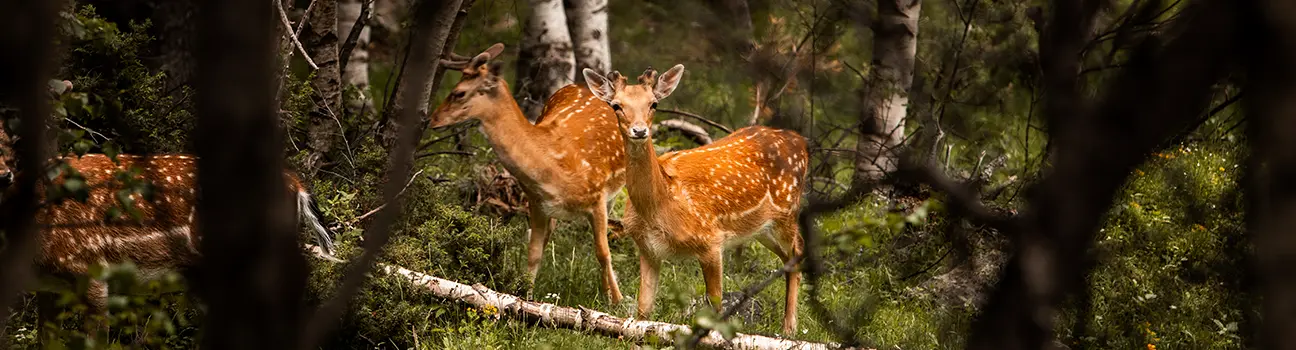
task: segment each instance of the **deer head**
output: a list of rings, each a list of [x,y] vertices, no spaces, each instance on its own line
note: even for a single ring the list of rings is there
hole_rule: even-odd
[[[464,59],[451,54],[451,59],[443,59],[439,62],[444,68],[464,72],[460,80],[445,99],[431,115],[431,127],[436,128],[455,124],[492,115],[491,111],[501,105],[508,105],[501,98],[509,95],[506,84],[499,74],[500,65],[490,61],[501,53],[504,47],[502,43],[497,43],[470,59]]]
[[[638,77],[639,85],[626,85],[626,78],[616,71],[605,77],[588,68],[582,71],[588,86],[595,96],[611,105],[617,116],[621,133],[631,142],[643,142],[650,139],[652,121],[658,101],[668,96],[674,91],[681,79],[685,68],[682,64],[677,64],[659,77],[654,69],[650,68]]]

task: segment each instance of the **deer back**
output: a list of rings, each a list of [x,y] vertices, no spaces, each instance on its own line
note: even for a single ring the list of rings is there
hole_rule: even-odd
[[[566,178],[575,187],[583,187],[583,189],[572,188],[567,192],[582,197],[597,197],[619,189],[624,183],[624,171],[626,166],[624,145],[613,110],[583,86],[573,84],[564,87],[555,93],[547,102],[541,118],[537,126],[547,138],[550,155],[561,173],[556,175]]]
[[[713,221],[719,230],[747,234],[775,217],[794,214],[800,206],[808,160],[807,142],[803,137],[793,132],[761,126],[753,126],[741,129],[711,144],[697,148],[664,154],[658,158],[666,175],[670,179],[671,191],[679,203],[704,223]]]

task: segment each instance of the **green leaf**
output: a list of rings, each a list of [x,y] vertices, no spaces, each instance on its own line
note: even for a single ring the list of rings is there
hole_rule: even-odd
[[[102,147],[104,154],[108,156],[114,163],[119,163],[117,157],[121,152],[121,148],[116,142],[109,140],[104,143]]]
[[[63,182],[63,187],[66,192],[78,201],[84,203],[88,200],[89,194],[89,187],[83,176],[76,175],[78,176],[71,176]]]
[[[79,156],[82,156],[88,153],[92,149],[94,145],[91,141],[84,139],[78,139],[73,145],[73,152]]]

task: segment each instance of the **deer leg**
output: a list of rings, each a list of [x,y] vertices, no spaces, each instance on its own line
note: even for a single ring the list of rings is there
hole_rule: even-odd
[[[706,252],[699,256],[704,278],[708,300],[715,309],[719,311],[722,304],[723,258],[722,249],[717,247]]]
[[[84,322],[84,329],[87,334],[93,336],[101,335],[106,336],[108,331],[107,315],[108,311],[107,306],[108,290],[106,282],[91,279],[89,283],[85,298],[87,309]]]
[[[608,239],[607,224],[607,213],[602,206],[596,206],[590,217],[591,226],[594,237],[597,259],[601,265],[603,276],[602,286],[608,295],[613,305],[620,303],[622,297],[612,264]]]
[[[640,286],[637,298],[637,310],[636,317],[643,320],[649,319],[653,306],[657,287],[659,283],[660,259],[653,256],[645,249],[640,249]]]
[[[785,264],[802,254],[802,245],[799,225],[794,217],[783,219],[776,221],[776,234],[783,252],[779,254]],[[796,330],[797,322],[797,312],[800,278],[799,263],[787,273],[785,294],[786,298],[785,313],[782,330],[784,335],[791,335]]]
[[[529,242],[527,260],[527,269],[530,288],[534,288],[534,282],[543,257],[543,253],[551,231],[554,225],[551,219],[540,207],[539,203],[533,203],[530,210],[529,221],[530,230],[528,234],[529,238]]]

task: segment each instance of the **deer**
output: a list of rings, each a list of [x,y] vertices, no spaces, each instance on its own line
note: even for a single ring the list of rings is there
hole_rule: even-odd
[[[640,264],[640,284],[635,318],[648,319],[651,314],[659,280],[661,261],[671,258],[690,257],[700,261],[709,303],[718,311],[722,296],[723,250],[753,237],[773,252],[787,265],[802,254],[802,243],[797,220],[801,207],[808,161],[807,140],[795,132],[762,126],[748,126],[705,146],[657,155],[654,149],[651,128],[657,104],[675,90],[682,77],[684,65],[676,65],[660,76],[651,67],[638,78],[638,85],[627,85],[625,77],[615,70],[605,77],[590,69],[581,71],[590,90],[614,110],[627,157],[626,189],[629,199],[623,218],[624,233],[636,243]],[[800,275],[794,263],[786,276],[786,302],[782,334],[791,334],[795,329]]]
[[[57,175],[47,183],[38,182],[36,194],[44,196],[46,186],[61,186],[70,179],[82,180],[87,191],[82,200],[67,198],[59,200],[40,197],[36,220],[40,253],[35,263],[40,281],[38,292],[38,317],[42,325],[56,315],[50,293],[70,288],[70,282],[78,276],[88,275],[92,266],[110,263],[132,263],[137,266],[139,279],[147,281],[159,278],[169,271],[183,271],[196,266],[201,257],[198,249],[202,236],[195,225],[195,206],[200,194],[197,190],[197,157],[185,154],[135,155],[123,154],[112,157],[104,154],[66,155],[53,159],[37,169],[24,170],[11,167],[12,146],[8,135],[0,124],[0,182],[10,191],[16,189],[8,186],[16,171],[57,171]],[[293,172],[285,170],[286,194],[295,194],[297,214],[310,229],[326,254],[332,255],[335,249],[331,234],[323,225],[319,212],[305,186]],[[101,321],[107,314],[108,285],[104,282],[90,278],[84,300],[88,314],[83,324],[84,330],[92,332],[107,332],[107,325]],[[111,210],[125,202],[118,199],[125,184],[116,177],[129,169],[137,169],[154,190],[151,200],[137,192],[126,192],[138,216],[133,218],[117,210],[118,218],[112,218]]]
[[[624,187],[625,158],[612,109],[581,85],[571,84],[556,91],[547,101],[540,117],[534,125],[528,121],[510,92],[509,86],[499,74],[499,65],[488,63],[502,52],[503,44],[498,43],[470,59],[452,57],[441,61],[442,67],[463,72],[461,79],[431,116],[430,127],[439,128],[474,120],[481,121],[480,131],[484,133],[506,170],[517,179],[528,201],[529,223],[527,262],[527,276],[532,289],[542,260],[544,250],[557,219],[587,219],[592,230],[596,256],[602,270],[602,288],[613,304],[620,304],[622,296],[612,264],[607,232],[609,200]]]

